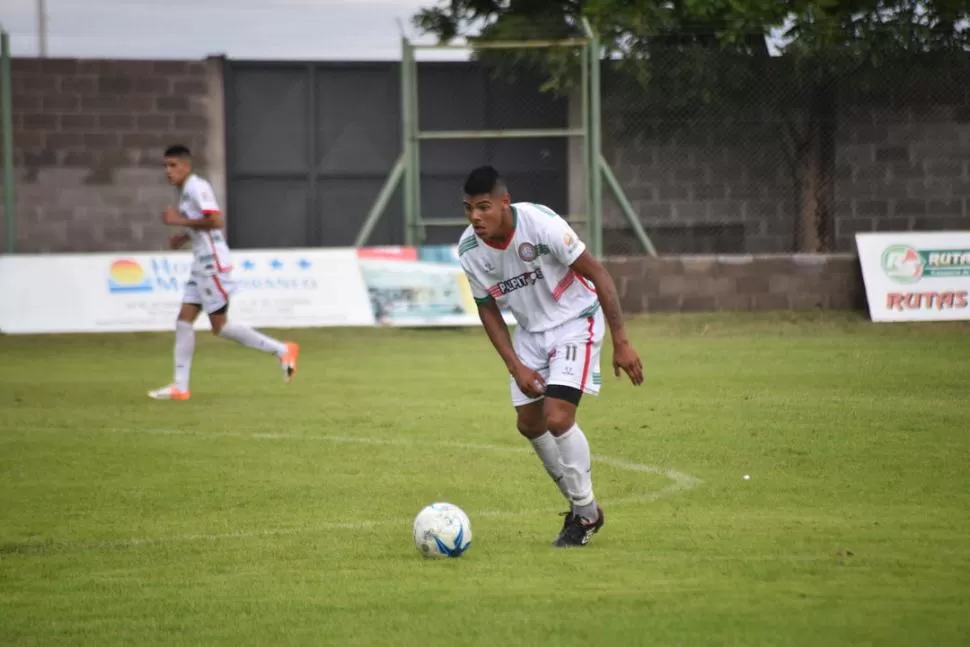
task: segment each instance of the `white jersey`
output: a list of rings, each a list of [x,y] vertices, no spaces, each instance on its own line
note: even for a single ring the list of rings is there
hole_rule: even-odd
[[[229,249],[223,231],[216,229],[185,228],[191,240],[194,257],[192,273],[201,275],[222,274],[228,272],[232,269]],[[208,216],[219,214],[220,210],[211,185],[199,176],[192,174],[185,181],[182,187],[178,209],[182,216],[191,220],[200,220]]]
[[[461,237],[458,249],[461,265],[468,279],[474,299],[480,303],[493,299],[511,311],[520,328],[532,333],[544,332],[575,319],[589,317],[599,309],[599,302],[594,287],[570,267],[587,248],[566,221],[546,206],[529,203],[514,203],[512,207],[514,231],[511,236],[501,244],[480,239],[470,226]]]

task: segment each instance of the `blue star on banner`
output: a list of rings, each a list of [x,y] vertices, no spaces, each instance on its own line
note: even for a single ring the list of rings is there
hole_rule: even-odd
[[[312,265],[311,261],[302,257],[298,262],[298,266],[303,270],[309,269]]]
[[[255,268],[255,264],[254,262],[248,259],[243,261],[242,266],[243,270],[247,271],[251,271]]]
[[[270,265],[273,270],[278,270],[282,269],[283,265],[283,262],[278,259],[273,259],[270,261]]]

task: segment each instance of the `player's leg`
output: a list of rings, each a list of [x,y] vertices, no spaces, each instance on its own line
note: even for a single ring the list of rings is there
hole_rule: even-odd
[[[541,399],[522,405],[516,406],[517,420],[517,426],[519,433],[529,440],[549,476],[557,486],[564,497],[569,501],[569,495],[563,479],[563,471],[558,444],[546,427],[543,401]]]
[[[296,371],[300,345],[292,342],[282,342],[257,331],[250,326],[228,321],[228,314],[230,297],[235,287],[229,276],[213,275],[207,279],[202,295],[204,300],[203,305],[208,315],[213,334],[236,342],[250,348],[275,355],[279,359],[285,382],[290,382]]]
[[[605,329],[601,314],[563,326],[559,334],[551,361],[544,403],[546,425],[554,437],[559,448],[564,475],[563,479],[573,506],[573,515],[556,541],[557,546],[584,546],[604,522],[604,515],[594,496],[591,471],[591,454],[588,440],[576,420],[578,406],[583,393],[596,394],[599,390],[599,355]]]
[[[553,545],[563,547],[585,545],[605,523],[605,514],[594,496],[591,471],[591,453],[587,438],[576,422],[576,412],[581,393],[577,388],[558,385],[548,385],[544,402],[544,417],[559,451],[562,474],[562,484],[573,507]]]
[[[149,392],[149,397],[160,400],[186,400],[190,398],[190,390],[189,385],[192,360],[194,355],[195,343],[194,323],[201,311],[201,302],[196,283],[190,280],[187,286],[176,322],[175,329],[174,358],[174,378],[172,383],[164,387]]]
[[[514,379],[510,379],[510,389],[512,402],[517,414],[517,428],[520,434],[529,440],[550,477],[568,500],[568,496],[562,477],[563,473],[558,445],[546,426],[545,417],[542,398],[531,398],[520,390]],[[533,335],[517,330],[513,337],[513,345],[517,355],[527,366],[535,367],[544,380],[548,375],[548,357],[542,351]]]

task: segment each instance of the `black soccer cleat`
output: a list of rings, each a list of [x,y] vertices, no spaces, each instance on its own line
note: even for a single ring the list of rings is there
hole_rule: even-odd
[[[554,547],[580,547],[585,546],[596,532],[598,532],[605,522],[605,516],[601,507],[597,505],[598,519],[593,524],[586,524],[581,517],[572,513],[567,513],[562,530],[559,535],[553,543]]]
[[[563,524],[557,537],[554,543],[558,542],[569,525],[573,514],[572,510],[565,512],[559,514],[564,517]],[[604,513],[601,506],[597,505],[598,519],[597,526],[597,530],[604,524]]]
[[[570,521],[573,514],[572,510],[568,511],[559,514],[564,517],[564,521],[555,541],[558,541],[562,536],[568,526]]]

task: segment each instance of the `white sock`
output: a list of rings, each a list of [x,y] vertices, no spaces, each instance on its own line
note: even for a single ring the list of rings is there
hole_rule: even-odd
[[[222,329],[220,333],[221,336],[234,341],[251,348],[281,356],[286,353],[286,346],[281,342],[256,331],[252,328],[243,324],[227,323]]]
[[[559,447],[554,436],[548,431],[538,437],[530,440],[537,454],[541,460],[548,474],[554,481],[566,499],[570,500],[569,494],[566,488],[563,469],[560,459],[560,452]]]
[[[193,324],[184,321],[176,320],[174,355],[175,362],[174,383],[179,390],[189,391],[190,370],[195,348],[195,333]]]
[[[570,499],[573,503],[574,511],[588,521],[595,521],[598,517],[592,486],[591,471],[591,459],[588,441],[580,428],[575,424],[567,432],[555,439],[560,452],[560,459],[564,475],[563,480]]]

